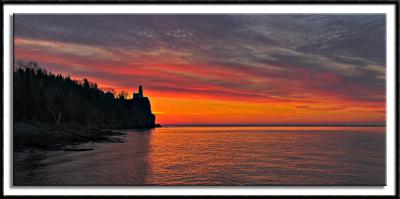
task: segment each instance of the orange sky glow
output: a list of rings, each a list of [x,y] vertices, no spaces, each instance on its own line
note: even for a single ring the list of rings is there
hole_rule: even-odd
[[[24,33],[24,24],[17,21],[14,42],[15,60],[33,60],[51,72],[69,75],[74,79],[88,78],[90,82],[95,82],[105,91],[112,87],[116,92],[127,91],[131,95],[141,83],[144,89],[144,94],[150,98],[153,112],[156,116],[156,122],[163,124],[385,124],[385,86],[384,82],[385,68],[383,63],[373,60],[364,60],[365,68],[359,69],[355,62],[343,61],[338,58],[315,53],[304,52],[282,45],[278,42],[267,45],[240,37],[230,37],[231,47],[206,40],[220,35],[204,36],[204,41],[186,41],[194,35],[207,35],[199,30],[193,28],[193,32],[186,29],[187,35],[177,31],[185,28],[179,27],[167,31],[178,35],[176,39],[183,39],[178,48],[169,46],[174,40],[168,40],[160,44],[157,39],[149,40],[146,45],[154,43],[158,47],[144,50],[127,46],[109,46],[95,43],[74,41],[63,34],[74,34],[67,31],[68,27],[58,30],[59,38],[34,37]],[[133,40],[131,45],[145,45]],[[262,34],[254,28],[254,34]],[[110,38],[115,39],[113,34]],[[43,29],[50,31],[54,29]]]

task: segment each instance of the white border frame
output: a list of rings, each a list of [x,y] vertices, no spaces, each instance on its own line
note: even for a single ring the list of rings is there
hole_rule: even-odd
[[[395,5],[358,5],[354,4],[340,5],[248,5],[244,4],[238,5],[92,5],[82,4],[74,5],[68,4],[64,5],[44,4],[40,5],[4,4],[4,36],[3,40],[4,64],[4,122],[3,136],[4,152],[4,181],[3,185],[4,195],[282,195],[395,195],[395,189],[395,128],[395,74]],[[93,186],[83,187],[12,187],[11,182],[12,173],[11,162],[11,145],[10,141],[12,132],[11,103],[11,97],[7,94],[12,94],[11,90],[12,60],[12,55],[10,51],[12,44],[11,30],[12,26],[10,18],[15,13],[59,13],[60,11],[64,13],[282,13],[341,13],[373,13],[386,14],[387,33],[386,38],[387,65],[386,76],[386,104],[387,118],[386,147],[387,154],[386,162],[386,174],[387,186],[381,187],[334,187],[318,186],[296,187],[280,186],[246,187],[241,186],[235,187],[155,187],[148,186],[128,187],[97,187]]]

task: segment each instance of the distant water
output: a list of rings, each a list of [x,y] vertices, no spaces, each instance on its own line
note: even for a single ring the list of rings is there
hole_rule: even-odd
[[[145,131],[126,130],[127,134],[123,138],[125,143],[107,143],[87,144],[83,147],[95,147],[94,151],[70,152],[60,151],[27,153],[16,152],[14,159],[14,185],[385,185],[385,127],[379,127],[166,127]]]

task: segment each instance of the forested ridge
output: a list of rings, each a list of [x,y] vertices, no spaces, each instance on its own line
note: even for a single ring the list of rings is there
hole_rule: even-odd
[[[14,122],[35,122],[44,123],[50,126],[57,128],[65,124],[72,124],[86,127],[101,128],[152,128],[155,124],[155,117],[151,112],[150,100],[146,97],[140,99],[126,99],[127,93],[123,92],[116,96],[111,92],[105,92],[98,88],[96,83],[93,83],[86,79],[80,81],[72,79],[68,76],[64,76],[47,71],[41,67],[35,62],[29,62],[17,61],[14,67],[13,80],[13,112]]]

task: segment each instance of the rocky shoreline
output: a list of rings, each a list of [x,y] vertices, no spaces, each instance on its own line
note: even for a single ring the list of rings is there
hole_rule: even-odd
[[[93,128],[89,128],[73,125],[63,125],[58,128],[54,128],[42,123],[15,123],[13,131],[13,144],[14,152],[37,149],[42,150],[57,150],[72,151],[93,150],[91,149],[74,149],[72,146],[89,142],[100,143],[113,143],[124,142],[121,138],[125,133],[108,130]]]

